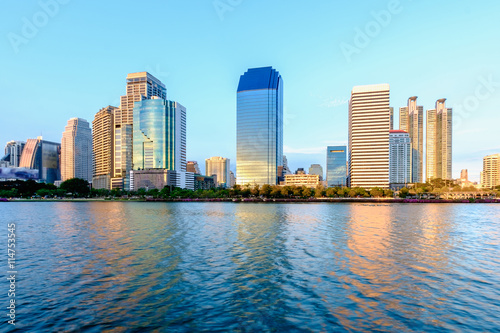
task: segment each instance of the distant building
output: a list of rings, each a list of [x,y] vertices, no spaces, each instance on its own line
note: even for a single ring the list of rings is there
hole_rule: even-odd
[[[423,106],[417,106],[417,96],[413,96],[408,99],[408,103],[406,107],[400,107],[400,125],[399,129],[407,132],[410,138],[412,147],[411,160],[411,180],[408,182],[415,183],[419,183],[423,182],[423,160],[424,156],[423,143],[423,119],[424,115]]]
[[[324,180],[323,179],[323,169],[321,165],[319,164],[311,164],[311,166],[309,168],[309,174],[315,175],[319,175],[320,177],[320,181]]]
[[[231,188],[235,186],[236,184],[236,179],[234,174],[231,170],[230,172],[230,186]]]
[[[228,158],[220,157],[212,157],[205,160],[206,164],[205,173],[208,176],[217,175],[217,186],[230,187],[230,161]]]
[[[218,187],[217,186],[216,181],[215,182],[214,177],[206,176],[198,174],[194,174],[194,190],[207,190]]]
[[[296,175],[302,175],[307,173],[305,171],[304,168],[298,168],[295,172]]]
[[[57,180],[59,180],[61,176],[60,169],[60,163],[61,145],[62,144],[43,140],[41,136],[36,139],[28,139],[22,153],[20,161],[20,168],[37,169],[39,172],[39,179],[44,182],[53,184]]]
[[[461,172],[460,180],[463,182],[468,182],[468,170],[466,169],[462,169]]]
[[[201,174],[197,161],[188,161],[187,163],[186,170],[187,172],[191,172],[195,174]]]
[[[136,191],[142,188],[147,190],[154,189],[162,190],[166,186],[168,186],[194,190],[194,180],[195,178],[193,173],[163,169],[147,169],[145,170],[132,170],[130,174],[131,185],[130,189]]]
[[[267,184],[274,185],[278,183],[278,168],[283,164],[283,81],[278,71],[271,67],[251,68],[240,77],[237,93],[237,158],[236,163],[237,183],[241,185],[262,185]]]
[[[290,186],[304,186],[314,188],[319,185],[320,185],[320,182],[319,175],[310,175],[304,173],[304,174],[285,175],[285,185]]]
[[[79,178],[88,181],[92,180],[93,167],[92,158],[93,154],[92,149],[92,132],[88,122],[84,119],[76,118],[69,119],[62,135],[61,148],[61,180],[64,181],[74,178]]]
[[[500,154],[495,154],[491,155],[483,157],[483,170],[481,174],[481,186],[487,188],[491,188],[500,185]]]
[[[111,189],[111,178],[113,177],[114,167],[114,158],[113,154],[114,140],[114,113],[118,107],[108,106],[96,113],[92,122],[92,144],[94,160],[93,169],[92,187],[96,189]]]
[[[400,130],[391,130],[389,134],[389,149],[390,153],[389,160],[389,181],[392,188],[400,189],[409,183],[412,183],[411,178],[411,140],[409,135],[406,131]]]
[[[378,85],[356,86],[352,89],[349,107],[349,122],[348,126],[349,140],[349,151],[348,158],[349,164],[348,171],[350,187],[358,187],[369,189],[374,187],[389,188],[389,143],[390,111],[389,102],[390,88],[389,84],[376,84]]]
[[[4,157],[0,160],[0,163],[4,163],[0,166],[9,167],[19,167],[22,152],[26,143],[22,141],[11,141],[6,144],[5,149],[5,153]]]
[[[437,100],[435,109],[427,111],[426,146],[426,180],[428,181],[433,178],[448,179],[452,179],[452,108],[446,108],[445,104],[446,98]]]
[[[327,160],[326,162],[327,166],[326,177],[327,187],[345,187],[347,184],[347,146],[327,146]]]
[[[283,169],[282,173],[283,175],[292,174],[291,170],[289,169],[287,159],[285,155],[283,155]]]

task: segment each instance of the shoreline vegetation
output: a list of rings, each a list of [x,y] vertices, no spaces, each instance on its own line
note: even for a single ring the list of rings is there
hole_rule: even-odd
[[[332,187],[326,188],[320,185],[315,188],[310,188],[303,186],[280,186],[276,185],[250,186],[235,185],[232,189],[216,188],[195,191],[186,189],[166,187],[161,190],[140,188],[136,191],[94,189],[83,179],[74,178],[63,182],[59,188],[52,184],[38,183],[32,180],[24,181],[10,181],[0,182],[0,201],[13,201],[17,202],[64,201],[71,202],[86,201],[132,201],[155,202],[242,202],[246,203],[329,202],[413,203],[500,203],[500,186],[490,189],[463,188],[448,180],[434,179],[429,183],[415,184],[410,188],[403,188],[396,192],[388,189],[374,188],[367,190],[362,188]]]

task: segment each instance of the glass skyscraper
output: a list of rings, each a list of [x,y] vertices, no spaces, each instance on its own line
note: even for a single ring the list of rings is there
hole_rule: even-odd
[[[267,184],[274,185],[278,183],[278,167],[282,167],[283,159],[283,81],[278,71],[271,67],[251,68],[241,76],[237,92],[237,161],[236,165],[237,175],[237,185],[262,185]]]
[[[161,99],[157,97],[153,97],[153,99],[147,99],[134,103],[133,147],[133,169],[163,169],[181,171],[186,171],[186,110],[183,106],[176,102]]]
[[[347,156],[346,152],[347,148],[346,146],[327,146],[327,186],[330,187],[340,186],[338,187],[346,186],[347,170]]]

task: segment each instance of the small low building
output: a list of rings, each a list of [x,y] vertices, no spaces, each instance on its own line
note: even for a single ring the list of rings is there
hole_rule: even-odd
[[[321,184],[320,181],[320,177],[319,175],[309,174],[287,174],[289,175],[285,175],[285,185],[290,186],[304,186],[314,188],[319,185]]]
[[[163,169],[148,169],[144,170],[133,170],[130,174],[130,178],[131,190],[136,190],[143,188],[147,190],[154,189],[162,189],[166,186],[178,187],[181,188],[194,190],[194,174],[190,172],[186,172]]]

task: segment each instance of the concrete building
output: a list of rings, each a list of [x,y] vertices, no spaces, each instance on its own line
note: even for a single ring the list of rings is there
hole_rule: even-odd
[[[227,187],[231,187],[230,184],[230,161],[228,158],[220,157],[212,157],[205,160],[206,164],[205,173],[208,176],[217,175],[217,186]]]
[[[230,186],[231,188],[235,186],[236,184],[236,178],[233,172],[231,170],[230,172]]]
[[[22,153],[19,167],[38,170],[38,176],[40,181],[53,184],[57,180],[61,180],[60,166],[61,144],[44,140],[41,136],[36,139],[28,139]]]
[[[406,107],[400,107],[400,125],[399,129],[408,133],[410,138],[412,147],[411,158],[411,178],[408,182],[415,183],[423,183],[423,162],[424,156],[423,143],[424,139],[423,128],[423,121],[424,115],[423,106],[417,106],[417,96],[413,96],[408,99],[408,103]]]
[[[198,174],[194,174],[194,190],[207,190],[218,187],[217,186],[216,181],[214,177],[206,176]]]
[[[73,118],[69,119],[62,135],[61,148],[61,180],[64,181],[74,178],[78,178],[83,179],[89,182],[92,181],[93,168],[92,157],[92,132],[89,124],[85,119],[79,118]]]
[[[320,182],[319,175],[303,174],[294,174],[292,175],[285,175],[285,185],[290,186],[304,186],[314,188],[319,185],[320,185]]]
[[[426,137],[426,180],[428,181],[433,178],[452,179],[452,108],[446,108],[445,103],[446,99],[438,99],[434,109],[427,111]]]
[[[400,130],[391,130],[389,133],[389,149],[390,153],[389,158],[389,182],[392,188],[398,189],[404,187],[407,183],[412,183],[411,178],[411,157],[412,149],[411,140],[409,135],[406,131]]]
[[[197,161],[188,161],[187,163],[186,170],[187,172],[191,172],[195,174],[200,175],[201,173]]]
[[[5,149],[5,153],[4,157],[0,160],[1,166],[6,167],[19,167],[22,152],[26,143],[22,141],[11,141],[6,144]]]
[[[376,84],[378,85],[356,86],[352,89],[349,107],[349,123],[348,127],[349,139],[349,150],[348,159],[349,181],[351,187],[361,187],[367,189],[375,187],[389,188],[389,139],[390,117],[389,100],[390,88],[389,84]]]
[[[320,176],[320,181],[324,180],[323,179],[323,169],[321,165],[319,164],[311,164],[311,165],[309,168],[309,174],[315,174]]]
[[[347,146],[327,146],[327,154],[326,162],[327,166],[326,177],[327,187],[343,187],[347,186]]]
[[[500,185],[500,154],[495,154],[491,155],[483,157],[483,170],[481,174],[481,187],[488,188],[496,187]]]
[[[126,95],[121,96],[120,104],[120,108],[115,110],[114,115],[115,136],[114,141],[114,176],[112,183],[112,188],[123,188],[128,190],[130,186],[129,172],[133,167],[133,133],[134,111],[134,103],[157,96],[161,99],[167,99],[167,92],[164,84],[152,75],[146,72],[128,73],[126,80]]]
[[[148,169],[144,170],[131,170],[130,175],[131,186],[130,189],[136,191],[142,188],[147,190],[154,189],[162,190],[165,186],[178,187],[178,188],[194,190],[195,177],[193,173],[187,172],[163,169]]]
[[[114,169],[114,158],[113,154],[114,140],[114,112],[119,108],[111,106],[107,106],[97,112],[92,123],[92,142],[94,161],[93,168],[92,187],[96,189],[111,189],[111,178],[113,177]]]
[[[283,81],[278,71],[271,67],[251,68],[241,76],[237,91],[237,163],[236,167],[237,175],[237,183],[241,185],[262,185],[266,184],[275,185],[279,180],[279,167],[282,167],[283,159]]]

